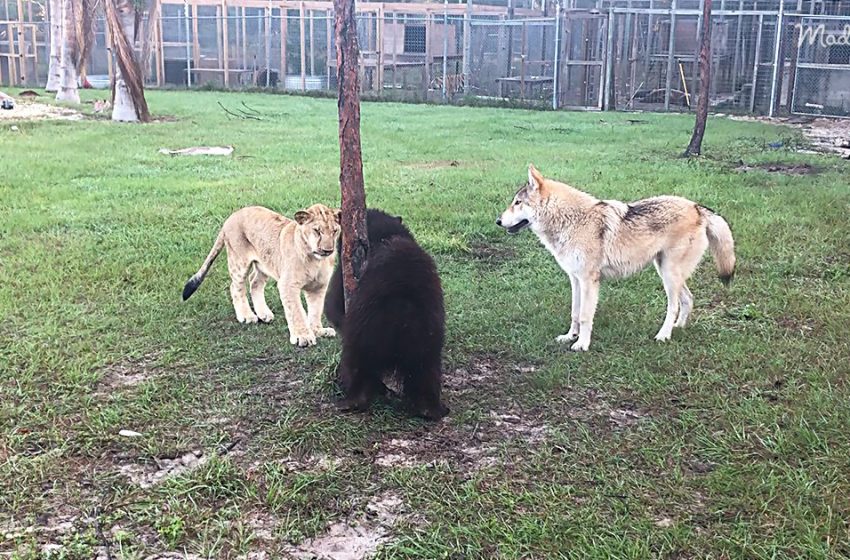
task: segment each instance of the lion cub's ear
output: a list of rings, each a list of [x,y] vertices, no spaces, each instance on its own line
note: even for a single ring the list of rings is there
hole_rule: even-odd
[[[295,221],[299,224],[302,225],[310,221],[312,217],[309,212],[304,210],[299,210],[301,211],[296,212],[294,216]]]
[[[334,216],[337,223],[337,224],[341,225],[341,219],[342,213],[341,209],[336,209],[334,212]]]

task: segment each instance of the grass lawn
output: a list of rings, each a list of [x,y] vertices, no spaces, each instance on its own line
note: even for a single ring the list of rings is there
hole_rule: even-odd
[[[562,113],[389,104],[363,104],[363,154],[369,204],[402,216],[422,245],[435,256],[443,280],[448,314],[444,393],[453,413],[439,424],[424,423],[383,404],[362,415],[341,415],[334,410],[339,341],[324,339],[307,351],[290,347],[276,290],[266,290],[277,320],[269,325],[238,325],[229,301],[227,268],[221,259],[191,301],[180,303],[181,286],[200,266],[223,220],[239,206],[263,204],[289,215],[310,203],[339,203],[336,103],[332,100],[250,94],[149,92],[151,111],[170,118],[146,126],[118,125],[102,119],[0,125],[0,557],[139,558],[170,552],[205,558],[276,558],[331,549],[342,541],[353,559],[374,548],[378,558],[850,558],[850,341],[850,162],[767,145],[796,146],[801,140],[792,129],[711,118],[702,159],[679,160],[692,126],[691,116]],[[629,200],[668,192],[692,198],[726,216],[736,236],[739,265],[735,284],[724,290],[707,259],[690,282],[697,303],[692,324],[664,345],[652,340],[664,316],[665,298],[654,270],[603,287],[590,353],[573,354],[553,340],[569,327],[569,280],[530,232],[511,238],[493,223],[526,175],[527,164],[602,197]],[[234,144],[233,158],[182,158],[159,155],[158,148]],[[810,163],[816,173],[802,176],[737,169],[741,160],[751,167],[765,162]],[[232,109],[247,103],[263,120],[230,119],[216,101]],[[121,437],[126,428],[143,436]]]

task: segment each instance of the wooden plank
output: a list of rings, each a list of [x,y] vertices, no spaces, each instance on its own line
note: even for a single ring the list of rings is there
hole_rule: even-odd
[[[423,75],[423,89],[426,99],[427,99],[431,81],[431,71],[432,59],[431,44],[433,36],[433,23],[431,15],[426,15],[426,29],[425,46],[426,50],[425,55],[425,63]]]
[[[287,63],[287,43],[288,21],[288,11],[285,7],[280,9],[281,20],[280,25],[281,47],[280,74],[280,81],[282,89],[286,89]]]
[[[314,19],[313,12],[311,9],[308,14],[309,22],[309,51],[310,73],[311,76],[315,76],[315,56],[314,25]]]
[[[398,33],[400,28],[398,24],[397,15],[394,11],[392,18],[393,26],[393,31],[394,35],[392,55],[393,79],[393,91],[395,92],[398,86],[397,73],[398,69],[397,62],[397,57],[398,43],[395,38],[395,34]],[[403,27],[401,27],[401,33],[403,38]]]
[[[162,87],[164,80],[164,50],[163,43],[162,20],[161,13],[157,20],[156,32],[154,37],[156,50],[156,79],[157,87]]]
[[[383,46],[384,36],[384,13],[383,8],[380,8],[376,20],[376,40],[377,62],[375,81],[376,81],[375,86],[380,96],[383,96],[384,72]]]
[[[396,12],[404,14],[425,14],[443,10],[444,6],[440,4],[385,2],[367,2],[356,6],[356,13],[376,13],[382,9],[386,12]],[[487,15],[491,16],[506,15],[508,10],[504,7],[474,4],[472,11],[474,15]],[[311,0],[303,2],[306,9],[321,11],[332,9],[334,3],[326,1]],[[246,7],[262,8],[267,5],[267,0],[234,0],[230,5]],[[514,7],[513,12],[515,16],[532,17],[543,17],[542,10]],[[276,0],[273,4],[277,7],[284,7],[290,9],[298,9],[302,3],[297,0]],[[467,8],[463,2],[456,4],[449,4],[447,11],[454,15],[462,15]],[[215,6],[219,4],[219,0],[194,0],[197,4],[205,6]],[[182,5],[182,0],[162,0],[162,4],[173,5]]]
[[[273,9],[271,1],[270,1],[265,14],[264,25],[265,40],[264,43],[264,63],[266,71],[265,76],[265,87],[271,87],[271,41],[272,17]]]
[[[225,87],[229,87],[229,41],[228,9],[227,0],[222,0],[222,15],[223,13],[222,25],[223,61],[224,77],[224,83]]]
[[[301,2],[299,7],[300,47],[300,59],[301,81],[301,91],[306,91],[306,49],[305,26],[305,7],[303,2]]]
[[[196,3],[192,3],[192,11],[193,53],[193,65],[196,72],[200,67],[200,47],[199,43],[198,20],[199,7]]]
[[[331,74],[332,62],[335,58],[332,52],[332,13],[329,9],[326,13],[326,47],[327,51],[326,60],[326,88],[329,92],[331,88]]]
[[[25,56],[27,52],[27,44],[23,25],[24,21],[23,0],[17,0],[18,18],[18,50],[19,58],[20,80],[22,84],[28,79],[26,73],[27,75],[28,70]]]
[[[8,67],[10,76],[9,81],[10,85],[15,85],[18,83],[17,62],[17,55],[15,51],[15,43],[13,39],[14,35],[15,35],[13,27],[11,23],[7,23],[7,33],[9,49]]]

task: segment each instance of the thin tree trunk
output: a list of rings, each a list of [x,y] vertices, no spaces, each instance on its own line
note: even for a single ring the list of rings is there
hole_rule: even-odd
[[[59,88],[61,77],[61,56],[62,32],[63,27],[62,22],[62,0],[49,0],[50,36],[49,59],[49,63],[47,83],[45,88],[47,92],[57,92]]]
[[[358,50],[354,0],[334,0],[336,48],[337,52],[340,159],[340,182],[342,202],[342,251],[341,260],[345,301],[349,301],[356,289],[365,264],[369,249],[366,226],[366,201],[362,165],[360,134],[360,116]]]
[[[106,8],[107,22],[117,62],[117,66],[113,88],[113,107],[112,120],[126,122],[149,122],[150,116],[144,94],[144,81],[134,48],[137,18],[136,7],[133,0],[105,0]]]
[[[76,23],[73,0],[60,0],[62,21],[62,37],[60,53],[61,69],[60,81],[56,100],[76,103],[80,103],[77,81],[77,70],[76,61],[78,50],[76,31]]]
[[[696,112],[696,121],[691,140],[682,157],[697,156],[701,154],[701,147],[705,131],[709,105],[711,78],[711,31],[713,26],[711,18],[712,0],[704,0],[702,33],[699,60],[700,89]]]

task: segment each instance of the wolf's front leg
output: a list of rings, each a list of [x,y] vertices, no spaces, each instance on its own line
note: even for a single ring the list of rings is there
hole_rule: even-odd
[[[290,343],[301,347],[312,346],[316,344],[316,339],[315,335],[309,327],[307,320],[307,316],[302,306],[300,294],[300,286],[290,284],[282,279],[278,283],[279,292],[284,309],[285,315],[290,336]]]
[[[324,303],[327,290],[327,286],[314,291],[309,291],[305,292],[305,297],[307,302],[308,312],[308,325],[316,337],[336,337],[336,331],[332,328],[326,328],[322,327],[322,315],[324,307]]]
[[[580,324],[579,322],[581,306],[581,295],[580,286],[577,277],[571,273],[568,273],[571,289],[571,323],[569,331],[565,334],[557,337],[555,341],[563,343],[570,342],[579,337],[580,329]]]

